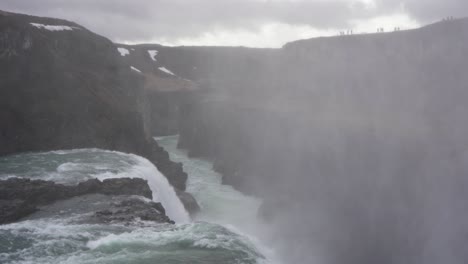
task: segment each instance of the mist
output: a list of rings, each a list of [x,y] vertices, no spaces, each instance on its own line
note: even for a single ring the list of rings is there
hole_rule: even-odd
[[[467,66],[463,44],[468,40],[467,20],[458,20],[439,23],[411,31],[309,40],[291,43],[279,50],[260,50],[227,48],[222,51],[192,50],[197,56],[194,62],[208,89],[198,102],[189,107],[188,124],[184,124],[181,133],[182,144],[192,150],[195,155],[207,156],[215,160],[215,168],[224,174],[224,182],[265,200],[259,213],[270,227],[269,241],[274,241],[285,263],[463,263],[467,260],[466,250],[467,211],[465,205],[467,144],[463,143],[468,130],[465,101],[468,95],[464,88],[468,80],[463,71]],[[177,52],[188,53],[191,48],[180,48]]]
[[[468,263],[468,89],[468,9],[463,1],[279,1],[155,1],[115,1],[48,1],[5,1],[0,8],[37,15],[57,16],[63,19],[35,17],[0,11],[0,65],[6,78],[1,78],[0,117],[5,125],[0,134],[0,189],[8,207],[0,203],[1,210],[19,212],[14,220],[0,218],[0,235],[10,242],[22,241],[17,229],[30,230],[37,241],[45,241],[47,250],[33,246],[13,245],[11,252],[0,249],[0,261],[32,260],[55,261],[95,259],[97,255],[112,264],[116,253],[126,263],[157,261],[164,263],[419,264]],[[46,255],[61,249],[49,232],[58,226],[73,249],[65,255]],[[110,198],[109,206],[116,207],[105,211],[99,203],[109,194],[128,200],[124,213]],[[116,179],[105,189],[99,180],[126,178],[139,178],[136,189]],[[58,209],[69,204],[76,206],[84,222]],[[69,195],[61,190],[41,200],[47,188],[78,189]],[[80,211],[88,198],[99,206]],[[39,189],[26,199],[20,195],[37,185]],[[38,223],[44,226],[48,240],[35,229]],[[75,238],[73,227],[82,231],[87,239]],[[139,193],[147,192],[141,198],[119,196]],[[96,230],[87,231],[88,223],[95,224]],[[56,206],[49,203],[74,198]],[[78,185],[74,187],[58,185],[64,183]],[[59,222],[42,221],[51,217]]]
[[[407,0],[402,1],[386,0],[275,0],[271,1],[257,0],[198,0],[194,1],[166,0],[151,1],[139,0],[131,2],[122,0],[101,0],[97,1],[83,0],[4,0],[0,5],[2,10],[40,16],[55,17],[73,21],[118,43],[136,44],[141,43],[154,43],[172,46],[190,45],[203,46],[215,46],[280,47],[288,42],[307,38],[336,35],[340,32],[353,29],[355,33],[374,32],[380,27],[384,27],[387,31],[397,27],[408,29],[435,22],[449,16],[463,17],[468,15],[466,1],[458,0],[437,1]]]

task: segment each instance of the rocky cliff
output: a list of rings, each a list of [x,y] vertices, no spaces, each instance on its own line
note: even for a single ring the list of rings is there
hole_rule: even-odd
[[[435,263],[446,255],[454,262],[466,261],[466,253],[451,244],[467,245],[461,231],[466,229],[467,212],[459,209],[467,198],[463,191],[468,185],[465,176],[468,172],[466,164],[468,121],[467,111],[468,19],[439,22],[419,29],[378,34],[345,36],[297,41],[276,50],[237,48],[182,47],[162,48],[159,55],[162,63],[181,76],[198,82],[201,88],[199,93],[183,107],[180,146],[189,150],[191,154],[212,159],[217,170],[224,174],[223,181],[245,191],[262,197],[267,201],[260,213],[274,223],[279,237],[290,237],[296,246],[284,245],[290,262],[310,258],[310,248],[320,247],[320,257],[331,263]],[[451,225],[439,226],[449,220]]]
[[[145,157],[152,161],[174,186],[181,190],[185,189],[186,176],[181,166],[170,161],[167,153],[154,142],[148,127],[149,105],[146,98],[146,80],[142,74],[124,61],[117,46],[107,39],[92,32],[81,26],[71,22],[58,19],[46,18],[0,12],[0,124],[0,156],[18,152],[92,147],[134,153]],[[163,76],[152,82],[175,86],[180,85],[169,78]],[[157,110],[163,102],[159,102],[150,106]],[[154,120],[152,127],[158,127],[158,120]]]
[[[128,46],[130,45],[116,44],[121,51],[121,60],[132,67],[142,77],[145,96],[144,113],[145,123],[147,126],[148,133],[154,136],[160,136],[173,135],[178,133],[180,110],[182,106],[191,101],[191,97],[199,90],[199,85],[187,78],[181,77],[178,72],[171,71],[172,67],[168,66],[161,57],[161,52],[167,48],[156,44]],[[178,60],[178,58],[172,58]]]
[[[360,35],[313,39],[289,43],[281,49],[273,50],[267,49],[190,47],[160,48],[160,60],[185,78],[189,78],[199,83],[201,91],[187,104],[181,128],[181,147],[188,148],[193,154],[214,158],[217,168],[225,174],[225,180],[236,185],[251,185],[235,178],[258,175],[295,174],[285,171],[284,152],[299,158],[287,159],[287,163],[299,162],[310,149],[329,148],[315,144],[324,144],[322,137],[332,137],[331,130],[351,137],[371,138],[376,136],[402,142],[416,142],[440,135],[449,136],[444,129],[463,120],[464,101],[467,96],[465,87],[468,80],[464,71],[467,67],[468,19],[438,23],[414,30],[380,34]],[[258,167],[272,167],[271,171],[259,172]],[[231,176],[246,169],[251,171],[238,176]],[[460,152],[465,147],[452,145]],[[299,164],[290,167],[299,168]]]

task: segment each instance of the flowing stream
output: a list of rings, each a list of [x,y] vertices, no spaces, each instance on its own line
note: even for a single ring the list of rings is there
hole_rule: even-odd
[[[188,173],[187,192],[191,193],[195,197],[201,208],[201,213],[196,216],[196,221],[202,221],[219,224],[228,228],[247,237],[254,242],[257,248],[265,258],[265,261],[269,263],[278,263],[277,259],[270,245],[267,246],[264,240],[268,232],[267,228],[258,218],[258,210],[262,200],[244,194],[236,190],[231,186],[222,184],[222,176],[213,170],[213,164],[207,160],[188,157],[187,152],[177,148],[178,136],[168,136],[154,139],[169,153],[171,161],[182,163],[184,171]]]

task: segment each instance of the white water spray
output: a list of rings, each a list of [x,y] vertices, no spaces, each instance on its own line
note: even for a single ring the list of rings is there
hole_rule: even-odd
[[[95,175],[100,181],[109,178],[140,178],[146,180],[152,192],[153,197],[153,201],[161,203],[165,209],[168,217],[177,223],[186,223],[190,222],[190,217],[184,206],[176,194],[175,190],[169,183],[167,179],[151,162],[144,158],[136,155],[117,152],[112,152],[132,159],[136,164],[132,166],[129,170],[115,174],[116,173],[107,172]]]
[[[136,155],[98,149],[75,149],[73,150],[66,150],[18,155],[5,158],[11,167],[6,166],[0,170],[0,179],[5,179],[13,177],[17,177],[46,180],[53,181],[60,184],[70,185],[74,185],[87,180],[96,178],[102,180],[113,178],[140,178],[146,180],[152,192],[153,200],[162,204],[169,218],[178,223],[186,223],[190,222],[190,217],[177,195],[174,189],[165,177],[151,162],[144,158]],[[8,173],[9,170],[15,171],[16,165],[21,164],[26,160],[33,163],[40,167],[30,172],[18,173]]]
[[[137,160],[139,164],[133,168],[132,174],[134,174],[134,177],[139,177],[147,180],[153,195],[153,200],[161,203],[165,209],[167,214],[171,219],[177,223],[186,223],[190,222],[190,217],[188,213],[185,209],[179,198],[178,198],[174,189],[169,183],[167,179],[162,174],[152,163],[147,160],[143,158],[138,156],[132,155]]]

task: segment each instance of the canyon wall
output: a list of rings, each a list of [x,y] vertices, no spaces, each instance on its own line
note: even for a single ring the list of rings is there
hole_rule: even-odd
[[[0,12],[0,123],[0,155],[12,154],[17,152],[80,148],[99,148],[134,153],[145,157],[153,162],[175,187],[184,190],[187,176],[183,171],[181,165],[171,162],[167,153],[153,141],[147,121],[148,107],[144,77],[124,61],[115,44],[75,23],[58,19],[36,17],[4,12]],[[161,78],[161,82],[171,84],[172,80]],[[153,109],[160,106],[152,104]]]

